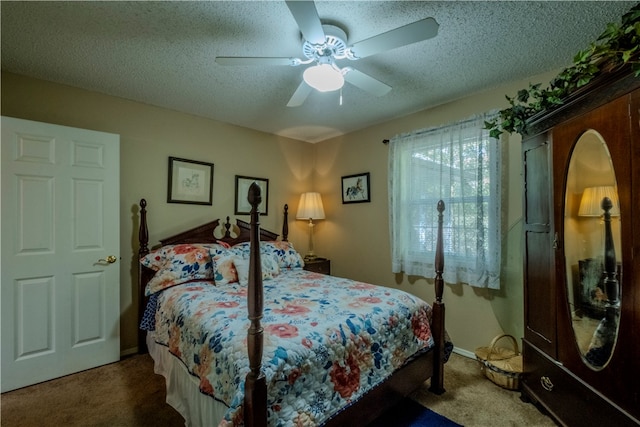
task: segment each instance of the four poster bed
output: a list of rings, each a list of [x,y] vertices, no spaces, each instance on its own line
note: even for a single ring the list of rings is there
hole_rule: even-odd
[[[260,228],[258,206],[261,199],[259,186],[252,184],[247,197],[252,207],[250,223],[238,219],[233,227],[228,218],[220,237],[213,235],[220,224],[217,220],[162,240],[159,248],[149,251],[145,199],[140,201],[140,258],[139,279],[141,326],[139,348],[150,353],[155,362],[155,371],[166,378],[168,403],[181,413],[188,425],[209,425],[282,426],[289,425],[364,426],[430,378],[430,391],[443,394],[443,366],[452,347],[445,337],[443,291],[442,201],[437,206],[439,213],[435,281],[436,299],[432,307],[413,295],[398,290],[306,271],[301,257],[288,241],[287,208],[285,204],[282,236]]]

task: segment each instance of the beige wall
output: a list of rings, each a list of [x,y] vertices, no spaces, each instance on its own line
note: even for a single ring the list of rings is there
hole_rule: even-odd
[[[185,229],[218,218],[234,217],[235,174],[269,179],[269,198],[268,215],[260,218],[264,228],[280,232],[282,225],[282,207],[285,203],[297,207],[299,194],[310,189],[312,182],[311,160],[313,153],[313,145],[139,103],[2,72],[2,115],[119,134],[121,159],[120,168],[120,238],[121,348],[125,353],[137,345],[137,298],[136,289],[138,205],[141,198],[147,199],[150,239],[151,244]],[[206,206],[166,203],[168,160],[169,155],[214,163],[213,206]],[[292,220],[290,226],[290,240],[297,246],[306,247],[306,225]]]
[[[137,300],[135,286],[137,239],[137,204],[142,197],[148,200],[150,241],[153,245],[158,239],[209,220],[233,215],[235,174],[269,178],[269,215],[260,219],[264,228],[280,230],[282,225],[281,206],[287,202],[290,207],[290,239],[302,254],[306,252],[308,231],[305,221],[294,220],[299,194],[313,189],[322,193],[327,219],[317,222],[315,233],[315,253],[331,258],[333,274],[407,290],[431,302],[434,298],[433,287],[428,279],[391,274],[387,198],[387,146],[381,141],[397,134],[461,119],[477,113],[506,106],[505,94],[511,95],[531,82],[546,82],[555,74],[539,76],[492,90],[317,144],[308,144],[148,105],[2,72],[2,115],[120,134],[121,141],[121,300],[121,348],[127,352],[136,345]],[[522,337],[521,208],[521,169],[519,136],[505,138],[508,202],[504,209],[507,232],[503,248],[503,285],[500,291],[476,290],[468,286],[446,285],[447,328],[456,346],[470,352],[503,331]],[[215,163],[213,206],[166,204],[167,159],[170,155]],[[342,205],[340,177],[361,172],[371,172],[371,203]]]
[[[333,274],[407,290],[430,302],[435,298],[432,281],[419,277],[409,277],[391,272],[387,188],[387,172],[388,146],[381,142],[398,134],[466,118],[475,114],[509,106],[504,95],[513,96],[520,89],[528,87],[529,83],[548,82],[557,72],[510,84],[434,108],[367,128],[363,130],[317,144],[315,189],[322,193],[327,219],[318,222],[315,232],[315,253],[331,258]],[[506,332],[519,338],[523,336],[523,301],[521,241],[522,185],[519,135],[503,136],[506,180],[505,189],[508,202],[503,208],[505,233],[504,243],[501,291],[478,290],[468,286],[447,285],[445,289],[446,319],[447,329],[455,345],[461,349],[472,352],[477,347],[488,344],[495,335]],[[342,205],[340,177],[363,172],[371,172],[371,202]]]

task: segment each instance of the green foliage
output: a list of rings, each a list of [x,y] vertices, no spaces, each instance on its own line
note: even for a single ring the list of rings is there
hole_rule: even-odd
[[[577,89],[589,83],[597,76],[605,72],[610,72],[624,66],[630,66],[636,77],[640,77],[640,4],[636,4],[622,18],[620,25],[609,23],[604,31],[588,49],[578,52],[573,59],[573,65],[565,69],[552,80],[547,88],[542,89],[540,84],[530,84],[528,88],[518,91],[515,97],[505,96],[511,107],[499,111],[499,117],[492,121],[485,123],[485,129],[490,130],[490,137],[499,138],[503,132],[522,134],[526,133],[528,119],[542,111],[552,109],[562,104],[564,99]]]

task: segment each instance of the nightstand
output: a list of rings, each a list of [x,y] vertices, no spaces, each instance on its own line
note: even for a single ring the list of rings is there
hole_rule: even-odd
[[[330,275],[330,260],[325,258],[316,258],[312,260],[304,260],[305,264],[304,269],[308,271],[329,275]]]

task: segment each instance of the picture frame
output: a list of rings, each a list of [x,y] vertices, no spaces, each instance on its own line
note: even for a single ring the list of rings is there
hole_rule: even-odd
[[[214,172],[214,164],[200,161],[191,160],[175,157],[169,157],[168,164],[168,186],[167,203],[197,204],[200,205],[212,205],[213,176]]]
[[[355,174],[342,177],[342,203],[345,204],[370,202],[370,172]]]
[[[247,196],[249,188],[254,181],[260,186],[262,200],[258,208],[261,216],[268,215],[268,192],[269,180],[264,178],[250,177],[247,176],[235,175],[235,215],[249,215],[251,211],[251,206],[247,200]]]

